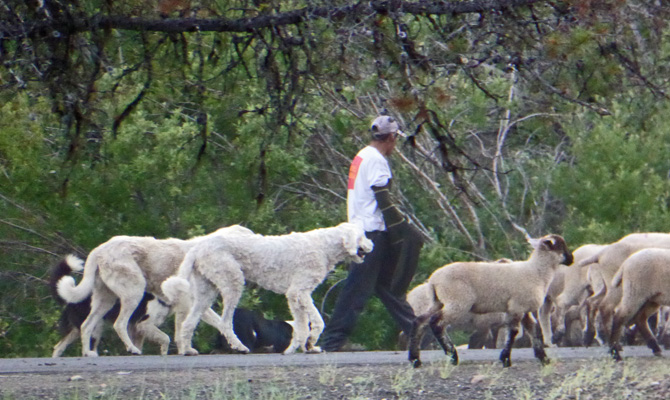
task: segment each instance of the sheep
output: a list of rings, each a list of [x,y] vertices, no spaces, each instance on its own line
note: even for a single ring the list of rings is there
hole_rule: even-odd
[[[661,350],[656,339],[649,329],[648,318],[662,306],[670,305],[670,249],[662,248],[647,248],[634,253],[623,262],[620,269],[611,282],[612,288],[620,288],[622,294],[620,303],[616,308],[613,318],[609,344],[612,357],[617,361],[621,361],[622,348],[620,344],[620,340],[623,329],[629,324],[634,323],[655,356],[661,356]]]
[[[409,360],[415,368],[421,366],[419,345],[428,325],[447,355],[451,354],[453,364],[459,363],[456,349],[444,328],[468,313],[482,314],[500,312],[506,313],[506,324],[509,330],[508,339],[500,355],[500,360],[505,368],[511,365],[511,350],[521,322],[530,335],[536,358],[544,364],[549,362],[543,347],[543,336],[541,328],[537,321],[539,309],[543,302],[550,283],[559,264],[572,265],[573,256],[562,236],[551,234],[538,239],[529,239],[530,244],[534,250],[527,260],[503,264],[488,262],[460,262],[449,264],[435,271],[427,281],[432,293],[432,304],[429,311],[417,317],[414,322],[410,339]]]
[[[670,234],[662,233],[634,233],[626,236],[617,241],[606,246],[594,256],[583,260],[575,266],[580,267],[588,264],[597,263],[598,267],[593,267],[602,277],[604,284],[604,289],[587,299],[587,305],[590,311],[587,316],[587,328],[585,336],[585,345],[589,345],[592,341],[594,333],[593,329],[595,317],[599,313],[600,320],[598,335],[604,343],[608,342],[610,334],[610,329],[615,307],[619,304],[621,297],[621,289],[610,285],[612,280],[622,264],[629,256],[639,250],[650,248],[670,248]]]
[[[496,338],[493,332],[497,332],[505,323],[505,313],[476,314],[472,313],[467,313],[459,320],[452,323],[450,327],[453,329],[470,330],[474,331],[470,338],[468,348],[495,348],[496,344]],[[420,315],[429,311],[432,304],[432,295],[428,282],[424,282],[414,288],[407,294],[406,299],[413,310],[415,315]],[[401,343],[405,344],[406,340],[401,332]]]
[[[580,312],[572,312],[574,308],[581,308],[584,301],[590,294],[590,286],[587,279],[588,269],[587,265],[577,268],[580,261],[591,257],[598,253],[606,245],[592,244],[585,244],[574,250],[573,254],[575,266],[567,266],[561,265],[557,270],[554,278],[549,288],[545,302],[540,310],[540,321],[545,337],[545,345],[549,345],[548,338],[552,344],[559,344],[564,340],[570,319],[566,319],[566,314],[575,314],[577,318]],[[555,306],[553,319],[555,328],[551,329],[548,319],[552,306]]]

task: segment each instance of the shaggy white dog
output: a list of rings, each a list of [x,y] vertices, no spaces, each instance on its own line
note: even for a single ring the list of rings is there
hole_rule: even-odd
[[[176,336],[179,354],[196,355],[197,351],[191,347],[192,336],[202,314],[220,294],[223,298],[224,308],[222,315],[223,335],[231,344],[239,342],[232,329],[233,313],[241,295],[245,281],[251,281],[266,289],[286,296],[289,308],[294,320],[294,329],[291,343],[283,354],[293,353],[299,348],[304,352],[321,352],[315,345],[324,327],[324,323],[311,297],[312,292],[325,278],[337,263],[348,260],[360,263],[366,253],[372,251],[373,244],[358,225],[344,222],[338,226],[279,236],[265,236],[258,234],[252,236],[212,237],[195,246],[188,252],[179,268],[178,276],[171,277],[162,284],[163,291],[170,301],[187,302],[191,305],[190,310],[182,324],[180,336]]]
[[[74,277],[68,276],[61,278],[57,285],[58,294],[68,303],[77,303],[91,296],[91,311],[81,327],[82,352],[84,356],[98,356],[97,352],[90,348],[91,336],[106,314],[114,305],[118,297],[120,304],[120,312],[114,324],[115,331],[131,353],[141,354],[140,350],[132,341],[128,333],[128,321],[142,299],[145,291],[153,293],[160,297],[161,291],[160,284],[170,276],[176,273],[186,253],[194,246],[211,238],[222,237],[253,236],[253,231],[237,225],[219,229],[211,234],[186,240],[174,239],[165,239],[161,240],[149,237],[116,236],[92,250],[85,263],[83,277],[79,285],[75,285]],[[221,320],[213,310],[209,310],[204,314],[205,321],[221,330]],[[175,311],[180,320],[181,310],[178,306]],[[244,347],[240,342],[239,346]]]
[[[139,306],[133,313],[129,322],[129,336],[134,344],[141,350],[145,338],[160,345],[161,354],[167,355],[170,338],[158,328],[166,319],[171,307],[158,299],[152,294],[146,292]],[[62,309],[59,325],[62,338],[54,347],[52,358],[60,357],[70,344],[80,338],[80,327],[90,313],[91,296],[78,303],[69,303]],[[57,282],[65,276],[84,270],[84,261],[74,255],[67,255],[53,270],[49,285],[56,291]],[[92,335],[93,349],[97,352],[97,347],[101,339],[103,324],[98,324]],[[103,320],[113,322],[117,317],[120,306],[118,302],[105,316]],[[59,302],[65,301],[54,293]]]

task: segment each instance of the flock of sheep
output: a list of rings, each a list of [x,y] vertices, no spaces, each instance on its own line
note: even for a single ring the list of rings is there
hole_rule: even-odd
[[[667,320],[666,306],[670,306],[670,233],[637,233],[628,235],[613,243],[604,245],[586,244],[571,253],[563,238],[557,235],[548,235],[538,240],[530,240],[533,251],[528,260],[513,262],[505,259],[494,262],[459,262],[447,265],[434,272],[426,282],[413,289],[406,298],[418,315],[409,342],[409,359],[415,367],[421,366],[420,353],[423,334],[429,327],[446,354],[450,354],[455,365],[458,361],[457,351],[445,329],[449,327],[470,330],[482,335],[506,326],[508,335],[500,356],[503,366],[511,366],[510,353],[521,325],[528,335],[536,356],[543,364],[549,362],[543,347],[560,344],[566,339],[567,325],[575,320],[583,326],[583,345],[592,345],[594,338],[608,347],[614,360],[621,360],[621,339],[624,328],[633,327],[632,333],[638,332],[656,356],[661,356],[657,337],[665,341]],[[657,332],[653,335],[648,322],[651,316],[656,316]]]

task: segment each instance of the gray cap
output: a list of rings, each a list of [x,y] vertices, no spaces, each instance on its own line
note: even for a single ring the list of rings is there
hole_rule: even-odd
[[[370,130],[374,138],[381,138],[389,134],[396,133],[396,132],[403,136],[404,136],[400,130],[397,121],[393,117],[389,116],[379,116],[373,121],[371,125]]]

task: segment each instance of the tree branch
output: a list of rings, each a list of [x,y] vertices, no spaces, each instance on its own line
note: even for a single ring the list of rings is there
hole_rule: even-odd
[[[340,7],[310,7],[273,14],[265,14],[251,18],[230,19],[226,18],[213,18],[209,19],[193,18],[165,19],[121,16],[117,15],[97,15],[89,18],[65,19],[49,19],[35,23],[11,24],[7,22],[0,22],[0,37],[7,39],[18,39],[35,36],[49,35],[55,31],[75,33],[103,29],[113,29],[139,31],[150,31],[171,33],[201,31],[222,32],[252,32],[256,30],[287,25],[297,25],[307,21],[327,18],[334,21],[367,14],[386,14],[390,11],[416,15],[452,15],[476,13],[527,6],[541,1],[539,0],[486,0],[464,1],[425,1],[414,2],[391,0],[383,1],[360,2]]]

